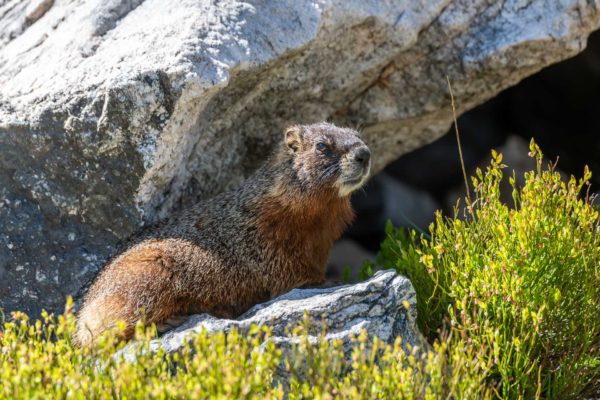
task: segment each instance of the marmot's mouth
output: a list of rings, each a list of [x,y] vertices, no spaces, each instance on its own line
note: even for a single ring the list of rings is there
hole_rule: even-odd
[[[343,185],[348,186],[354,186],[360,184],[365,177],[362,173],[360,177],[347,179],[342,182]]]
[[[338,180],[336,184],[338,188],[340,197],[344,197],[348,195],[354,191],[360,188],[366,181],[369,174],[370,168],[363,168],[359,174],[353,174],[352,176],[348,177],[341,176]]]

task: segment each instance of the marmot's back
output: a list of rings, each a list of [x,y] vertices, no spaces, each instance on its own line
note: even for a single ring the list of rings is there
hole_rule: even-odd
[[[238,189],[217,196],[180,213],[169,223],[151,232],[107,264],[91,286],[78,317],[77,339],[81,345],[89,345],[101,333],[116,326],[119,320],[125,322],[124,338],[130,338],[137,322],[164,324],[176,316],[205,312],[220,317],[235,317],[253,305],[302,285],[319,283],[324,279],[326,262],[331,246],[352,218],[349,194],[363,184],[368,175],[370,164],[368,149],[354,130],[338,128],[330,124],[323,123],[309,126],[295,126],[286,130],[283,143],[273,157]]]

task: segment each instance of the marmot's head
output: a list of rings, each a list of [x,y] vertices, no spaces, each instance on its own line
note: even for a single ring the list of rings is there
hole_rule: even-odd
[[[354,129],[341,128],[329,123],[320,123],[311,125],[298,125],[290,127],[285,130],[283,144],[286,156],[290,157],[299,183],[303,188],[309,190],[314,189],[321,190],[325,187],[333,188],[343,197],[348,195],[363,185],[368,177],[370,166],[370,151]]]

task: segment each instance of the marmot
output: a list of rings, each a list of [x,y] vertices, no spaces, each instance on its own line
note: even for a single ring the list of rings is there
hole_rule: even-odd
[[[92,284],[77,316],[76,341],[82,346],[91,345],[98,336],[121,320],[126,326],[123,339],[130,339],[137,322],[161,324],[173,317],[197,313],[205,313],[224,318],[236,317],[254,305],[302,285],[318,285],[324,281],[327,259],[332,245],[353,218],[349,195],[366,181],[370,168],[370,151],[354,129],[336,127],[328,122],[309,125],[296,125],[285,130],[283,140],[271,158],[238,188],[218,195],[178,214],[170,221],[141,236],[126,250],[108,262]]]

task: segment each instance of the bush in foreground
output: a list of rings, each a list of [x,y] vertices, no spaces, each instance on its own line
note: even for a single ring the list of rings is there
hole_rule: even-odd
[[[540,150],[532,141],[530,156],[537,158],[537,171],[526,172],[524,188],[516,188],[514,176],[510,178],[513,189],[513,208],[500,201],[500,183],[503,177],[502,156],[493,152],[493,161],[484,174],[480,169],[472,179],[475,196],[472,206],[466,210],[464,219],[455,218],[445,219],[439,212],[428,237],[420,237],[414,232],[408,234],[390,227],[379,257],[380,264],[396,269],[410,278],[418,294],[419,326],[426,335],[435,339],[440,328],[449,329],[467,344],[483,352],[482,362],[490,366],[487,382],[496,389],[501,398],[578,398],[599,389],[600,385],[600,227],[598,211],[592,205],[588,195],[581,193],[592,174],[586,169],[582,180],[571,179],[565,183],[552,164],[544,170]]]
[[[389,228],[379,256],[380,264],[408,275],[417,290],[420,326],[433,345],[426,351],[402,351],[400,339],[390,346],[363,334],[358,337],[350,362],[346,362],[340,341],[310,343],[303,324],[295,331],[302,339],[290,353],[283,353],[269,338],[269,329],[256,327],[244,337],[236,332],[213,334],[200,333],[178,355],[148,352],[148,341],[153,332],[139,327],[136,335],[141,344],[133,350],[137,362],[127,362],[114,354],[124,346],[112,336],[105,336],[95,350],[75,348],[71,341],[75,321],[69,307],[59,318],[43,314],[42,320],[31,322],[26,315],[15,313],[0,325],[0,399],[71,398],[75,399],[222,398],[300,399],[304,398],[407,399],[566,398],[593,397],[600,371],[600,224],[598,212],[580,193],[589,174],[579,181],[562,182],[552,166],[543,171],[540,151],[532,144],[532,155],[538,158],[538,170],[527,174],[524,188],[514,188],[514,209],[500,202],[499,187],[502,176],[501,156],[496,154],[486,173],[479,171],[473,181],[476,198],[464,219],[437,217],[428,237]]]
[[[197,399],[294,399],[313,398],[386,399],[390,398],[425,399],[452,398],[491,398],[492,393],[483,384],[487,371],[471,348],[464,347],[462,343],[437,343],[431,351],[406,353],[402,350],[400,338],[392,346],[361,334],[356,340],[350,363],[345,362],[341,342],[322,340],[313,345],[306,334],[306,324],[297,328],[295,333],[302,339],[286,358],[273,342],[269,341],[269,329],[255,327],[246,337],[236,332],[212,334],[200,333],[177,355],[165,354],[161,349],[156,355],[148,351],[148,341],[153,335],[139,326],[136,335],[141,344],[128,354],[135,357],[135,363],[114,355],[124,345],[111,336],[104,337],[95,351],[73,347],[70,336],[74,333],[74,316],[68,312],[56,319],[45,315],[43,321],[30,322],[26,315],[16,313],[12,322],[5,323],[0,338],[0,399],[108,399],[188,398]],[[287,382],[279,381],[275,370],[287,377]]]

